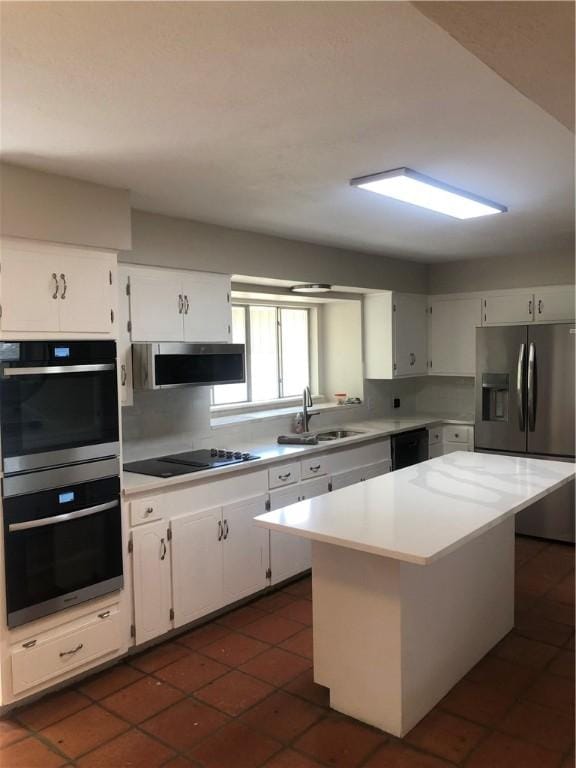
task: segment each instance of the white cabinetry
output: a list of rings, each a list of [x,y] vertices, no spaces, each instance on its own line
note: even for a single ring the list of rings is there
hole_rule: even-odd
[[[310,542],[298,537],[276,531],[270,531],[270,557],[271,583],[276,584],[301,572],[310,567]],[[301,493],[298,485],[271,491],[269,495],[269,510],[275,510],[296,503],[301,500]]]
[[[445,425],[434,427],[428,429],[429,439],[429,458],[433,458],[451,453],[457,451],[474,451],[474,429],[472,425],[456,424],[445,424]]]
[[[116,254],[48,244],[26,242],[14,244],[10,241],[2,243],[1,262],[1,332],[19,335],[34,333],[39,336],[65,334],[72,338],[82,334],[113,335],[115,331],[115,310],[117,303]]]
[[[419,294],[384,293],[366,295],[364,307],[365,347],[365,361],[366,377],[370,379],[388,379],[400,377],[425,375],[427,371],[427,297]]]
[[[127,269],[129,277],[131,340],[137,342],[230,342],[231,336],[230,277],[226,275],[139,267],[131,267]]]
[[[226,505],[222,508],[223,543],[223,580],[224,602],[227,604],[267,587],[268,551],[268,535],[265,529],[255,526],[253,521],[256,516],[266,512],[266,495],[260,496]]]
[[[430,302],[429,315],[429,373],[433,375],[475,376],[475,344],[476,328],[482,324],[482,303],[480,298],[471,298],[437,299],[433,298]]]
[[[503,294],[486,296],[483,301],[483,325],[487,326],[494,325],[515,324],[532,322],[534,318],[534,297],[533,293],[516,293],[511,291]]]
[[[135,529],[132,533],[132,549],[135,629],[135,639],[137,644],[143,643],[170,630],[172,625],[171,612],[172,603],[171,592],[170,553],[167,524],[163,520]]]
[[[170,521],[172,556],[172,570],[174,601],[174,623],[177,628],[219,608],[224,604],[222,586],[222,511],[220,507],[174,518]]]
[[[573,286],[563,286],[547,289],[543,289],[536,292],[534,305],[536,322],[573,322],[576,316],[575,309],[575,291]]]

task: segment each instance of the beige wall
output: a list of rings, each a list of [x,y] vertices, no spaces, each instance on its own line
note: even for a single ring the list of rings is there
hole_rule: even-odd
[[[0,231],[2,235],[120,250],[131,248],[131,222],[130,195],[128,190],[115,189],[63,176],[41,172],[9,164],[3,163],[0,168]]]
[[[574,284],[575,275],[574,253],[549,253],[516,257],[505,256],[475,259],[429,265],[429,293],[436,294],[550,285]]]
[[[341,285],[420,292],[427,292],[427,266],[384,256],[369,255],[347,250],[301,242],[134,210],[132,214],[133,249],[121,255],[121,260],[134,263],[285,279],[298,281],[325,282]]]

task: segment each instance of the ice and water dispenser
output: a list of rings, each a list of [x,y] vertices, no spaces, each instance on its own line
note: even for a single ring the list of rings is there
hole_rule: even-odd
[[[509,374],[482,373],[482,421],[494,421],[507,422],[509,414],[509,401],[510,397],[509,382]]]

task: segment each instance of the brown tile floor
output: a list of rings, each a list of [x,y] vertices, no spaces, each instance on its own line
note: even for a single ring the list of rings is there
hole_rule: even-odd
[[[56,768],[67,765],[82,768],[257,768],[317,768],[321,766],[363,768],[566,768],[574,766],[574,548],[520,537],[517,541],[517,627],[464,678],[402,741],[329,710],[327,690],[312,683],[311,582],[306,578],[128,660],[71,688],[21,709],[0,722],[0,765],[4,768]]]

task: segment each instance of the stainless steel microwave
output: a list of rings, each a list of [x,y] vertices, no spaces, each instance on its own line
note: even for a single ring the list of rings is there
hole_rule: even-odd
[[[146,344],[132,344],[134,380],[135,387],[143,389],[154,389],[190,385],[211,385],[241,383],[245,381],[245,348],[244,344],[216,343],[212,344],[190,343],[144,343]]]

